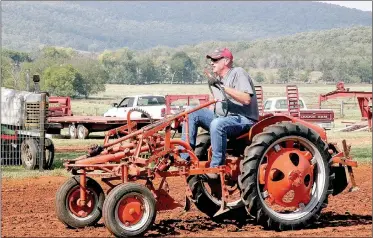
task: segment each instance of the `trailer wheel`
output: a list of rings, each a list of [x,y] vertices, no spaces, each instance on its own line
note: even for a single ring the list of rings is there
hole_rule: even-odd
[[[192,192],[193,197],[195,201],[194,203],[199,210],[204,213],[210,217],[213,217],[216,212],[220,209],[221,201],[221,187],[220,182],[204,182],[198,175],[188,176],[188,184]],[[241,201],[239,189],[237,184],[231,184],[232,191],[236,186],[236,190],[231,193],[227,205],[228,208],[230,208],[229,216],[233,217],[242,217],[246,214],[246,210],[244,209],[244,205]],[[211,144],[210,140],[210,136],[208,133],[204,133],[197,136],[196,141],[195,155],[199,158],[200,161],[207,161],[208,157],[208,150]]]
[[[267,127],[264,131],[254,137],[251,145],[246,148],[244,160],[240,164],[241,174],[239,178],[239,185],[242,191],[241,196],[248,212],[255,216],[257,222],[266,228],[278,230],[296,229],[310,225],[319,218],[321,209],[327,206],[329,194],[333,192],[333,183],[334,175],[330,169],[331,156],[328,152],[328,146],[315,131],[300,124],[286,122]]]
[[[44,169],[51,169],[53,164],[55,148],[54,149],[54,145],[51,139],[47,138],[45,140],[45,153]]]
[[[69,227],[74,228],[82,228],[87,226],[91,226],[96,224],[102,216],[102,209],[105,197],[105,195],[101,187],[93,178],[87,177],[86,183],[87,193],[87,200],[85,206],[79,206],[78,204],[80,197],[80,176],[76,175],[65,182],[58,190],[56,194],[56,211],[58,219],[62,222]]]
[[[33,170],[35,169],[38,163],[39,153],[37,140],[31,138],[23,141],[21,145],[21,158],[22,164],[26,169]]]
[[[70,124],[68,128],[68,132],[69,132],[70,139],[76,139],[78,135],[77,134],[77,129],[75,125],[76,124]]]
[[[89,134],[89,130],[82,124],[79,124],[77,127],[77,135],[78,139],[87,139]]]
[[[153,224],[156,217],[156,201],[153,195],[149,189],[142,185],[134,183],[125,183],[117,186],[109,193],[104,203],[103,214],[105,224],[109,231],[117,237],[142,236]]]

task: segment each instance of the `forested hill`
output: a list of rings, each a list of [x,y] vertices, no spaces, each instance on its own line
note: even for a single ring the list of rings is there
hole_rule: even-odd
[[[1,2],[2,8],[2,46],[10,49],[28,51],[37,49],[44,45],[51,45],[74,48],[79,50],[100,52],[105,49],[114,49],[126,47],[133,49],[146,49],[161,45],[172,47],[183,45],[197,44],[206,41],[245,41],[254,39],[275,37],[309,31],[314,31],[355,26],[372,26],[372,13],[318,2],[199,2],[185,2],[178,1],[172,2],[74,2],[18,2]]]

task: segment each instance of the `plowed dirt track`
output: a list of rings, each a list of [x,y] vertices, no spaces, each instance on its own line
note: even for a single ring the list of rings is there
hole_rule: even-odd
[[[225,220],[221,223],[217,223],[208,218],[194,207],[189,212],[183,213],[182,208],[169,211],[159,212],[155,223],[151,230],[147,232],[145,236],[198,236],[209,237],[213,236],[220,237],[272,237],[276,236],[293,237],[307,236],[326,237],[332,236],[339,237],[372,237],[372,170],[371,165],[364,164],[355,169],[355,174],[360,190],[350,194],[347,190],[335,197],[330,197],[329,206],[323,210],[320,222],[307,229],[295,231],[276,232],[263,230],[260,226],[254,225],[252,221],[248,220],[243,224],[233,220]],[[101,219],[96,226],[83,229],[67,229],[57,218],[55,212],[55,194],[60,185],[69,178],[63,177],[40,177],[42,178],[12,179],[2,179],[2,237],[105,237],[112,237]],[[172,197],[183,203],[184,187],[182,180],[178,178],[168,179]]]

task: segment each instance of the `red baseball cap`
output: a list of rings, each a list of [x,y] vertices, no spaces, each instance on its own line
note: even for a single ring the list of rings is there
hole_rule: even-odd
[[[206,58],[215,59],[224,58],[228,58],[232,61],[233,60],[233,56],[230,50],[226,48],[219,48],[221,49],[216,49],[215,51],[210,54],[206,55]]]

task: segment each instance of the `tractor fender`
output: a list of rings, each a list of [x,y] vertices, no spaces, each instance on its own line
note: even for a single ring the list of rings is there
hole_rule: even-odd
[[[259,133],[263,132],[264,128],[268,127],[269,126],[280,122],[289,121],[302,124],[307,127],[313,130],[320,135],[321,139],[325,141],[326,142],[327,140],[326,131],[322,128],[317,125],[310,123],[300,119],[283,114],[276,114],[278,115],[269,116],[259,121],[251,127],[249,132],[243,135],[236,139],[246,138],[246,140],[251,141],[252,141],[253,137]]]

